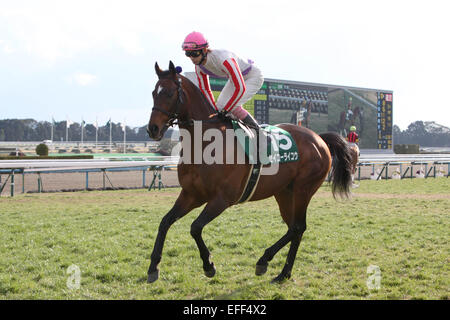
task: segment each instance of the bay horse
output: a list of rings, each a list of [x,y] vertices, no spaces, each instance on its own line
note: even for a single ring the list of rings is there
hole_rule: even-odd
[[[339,117],[340,119],[337,127],[340,134],[348,135],[347,134],[346,128],[348,122],[349,126],[356,125],[356,121],[359,120],[358,126],[358,130],[361,136],[363,134],[364,128],[363,113],[360,107],[356,107],[352,109],[353,114],[348,121],[347,118],[347,111],[343,111],[341,112]]]
[[[280,282],[291,277],[291,272],[302,236],[306,229],[306,214],[308,205],[312,197],[324,181],[330,170],[333,156],[332,180],[331,184],[333,195],[338,194],[343,197],[349,195],[351,179],[351,155],[346,141],[336,133],[326,133],[318,135],[309,129],[290,124],[276,125],[289,132],[295,140],[299,150],[299,161],[280,164],[276,175],[261,175],[259,182],[249,201],[256,201],[274,196],[278,204],[282,218],[289,229],[277,242],[266,250],[256,264],[256,275],[263,275],[267,270],[268,264],[279,250],[290,242],[290,248],[282,272],[272,281]],[[238,201],[247,181],[251,164],[233,164],[205,163],[200,164],[178,163],[178,177],[182,190],[170,211],[162,218],[151,256],[147,282],[151,283],[157,280],[159,276],[158,266],[161,260],[163,247],[167,233],[171,225],[195,208],[207,204],[191,225],[190,232],[198,247],[203,264],[204,273],[208,277],[213,277],[217,271],[210,257],[210,253],[202,237],[202,230],[210,222]],[[202,134],[209,129],[217,129],[225,138],[225,131],[232,128],[231,121],[226,117],[220,117],[194,83],[179,73],[170,60],[169,69],[163,72],[155,62],[155,69],[158,80],[152,93],[154,103],[147,129],[150,138],[160,140],[169,126],[177,121],[180,129],[189,133],[189,137],[182,139],[182,150],[180,156],[185,152],[193,150],[194,141],[194,121],[202,122]],[[232,149],[227,150],[228,144],[223,147],[223,157],[230,153],[236,155],[238,146],[235,142]],[[202,151],[207,143],[202,142]]]

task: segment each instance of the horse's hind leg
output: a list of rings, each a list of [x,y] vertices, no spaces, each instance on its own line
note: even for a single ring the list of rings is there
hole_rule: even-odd
[[[265,274],[267,270],[268,264],[278,252],[280,250],[288,243],[291,241],[295,234],[294,230],[292,228],[288,228],[288,232],[273,245],[265,250],[264,254],[258,261],[256,265],[256,270],[255,274],[259,276]],[[278,195],[276,197],[283,218],[289,227],[289,222],[285,220],[292,216],[294,210],[293,193],[291,189],[286,189]]]
[[[199,250],[201,259],[203,260],[203,266],[204,272],[207,277],[212,278],[215,274],[216,270],[214,264],[210,259],[210,252],[207,247],[202,237],[202,231],[205,226],[215,218],[221,214],[229,205],[225,203],[222,199],[217,199],[217,200],[209,202],[196,220],[192,223],[191,228],[191,234],[194,239],[195,240]]]
[[[280,249],[284,247],[289,242],[291,242],[285,265],[279,275],[273,279],[273,282],[280,282],[291,277],[291,273],[300,242],[303,234],[306,229],[306,208],[309,201],[298,199],[295,198],[295,194],[287,189],[285,193],[275,196],[279,205],[281,214],[288,227],[287,233],[276,243],[265,251],[264,255],[258,260],[256,268],[256,274],[259,275],[266,273],[268,263]]]
[[[148,277],[147,282],[151,283],[157,280],[159,276],[158,264],[160,263],[165,239],[168,231],[170,227],[174,222],[182,217],[188,213],[193,209],[201,205],[201,204],[196,201],[194,197],[189,197],[183,190],[180,195],[171,210],[165,215],[161,221],[153,250],[151,256],[151,261],[150,266],[148,270]]]
[[[306,229],[306,224],[296,224],[288,229],[288,231],[279,241],[265,251],[264,255],[258,260],[256,267],[256,275],[263,275],[267,270],[268,262],[272,260],[276,253],[282,248],[290,241],[291,243],[287,258],[286,263],[282,271],[277,277],[273,279],[273,282],[280,282],[291,277],[291,273],[300,242],[303,234]]]
[[[277,202],[278,202],[283,219],[287,224],[292,233],[291,245],[287,257],[286,262],[280,274],[271,281],[274,282],[280,282],[291,277],[291,273],[302,237],[306,229],[306,218],[307,208],[312,197],[322,183],[326,173],[324,173],[323,178],[317,180],[312,184],[306,185],[299,180],[294,183],[294,189],[292,199],[292,211],[289,205],[288,205],[283,202],[281,197],[276,197]]]
[[[288,229],[287,233],[281,238],[273,245],[267,249],[265,251],[263,255],[258,261],[256,265],[256,269],[255,274],[259,276],[265,274],[267,270],[268,264],[271,261],[278,251],[282,249],[285,245],[291,241],[294,235],[291,229]]]
[[[291,241],[291,245],[288,253],[285,265],[280,273],[277,277],[272,280],[272,282],[280,282],[291,277],[291,273],[294,263],[296,256],[301,240],[303,234],[306,229],[306,223],[304,224],[296,224],[292,229],[293,236]]]

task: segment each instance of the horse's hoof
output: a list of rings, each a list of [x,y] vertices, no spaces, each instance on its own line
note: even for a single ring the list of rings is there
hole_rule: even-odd
[[[156,281],[157,279],[158,281],[159,275],[159,270],[156,270],[156,271],[149,273],[148,276],[147,283],[152,283]]]
[[[209,278],[210,278],[214,277],[216,273],[216,269],[213,263],[209,270],[204,270],[205,275]]]
[[[278,283],[278,284],[283,282],[287,280],[286,278],[281,276],[279,276],[275,277],[274,279],[272,279],[271,283],[275,284]]]
[[[273,279],[272,279],[271,283],[282,283],[290,278],[291,276],[290,274],[286,275],[281,274],[279,275]]]
[[[258,276],[264,275],[267,271],[267,265],[257,265],[259,264],[256,265],[255,274]]]

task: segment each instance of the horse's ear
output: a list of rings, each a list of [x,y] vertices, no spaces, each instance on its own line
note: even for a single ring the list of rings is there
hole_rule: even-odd
[[[163,71],[159,68],[157,61],[155,64],[155,69],[156,73],[158,76],[159,77],[160,77]]]
[[[176,69],[172,61],[170,61],[169,66],[169,70],[172,75],[175,75],[176,73]]]

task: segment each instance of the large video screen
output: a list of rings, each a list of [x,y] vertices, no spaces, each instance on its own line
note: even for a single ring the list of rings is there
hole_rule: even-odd
[[[355,126],[359,137],[359,147],[366,149],[392,149],[392,134],[393,120],[392,115],[393,95],[392,91],[334,86],[289,81],[266,79],[260,91],[248,102],[244,106],[255,118],[261,124],[265,123],[269,124],[290,123],[306,127],[318,133],[333,131],[338,132],[346,138],[351,126]],[[210,85],[216,100],[227,80],[210,77]],[[196,77],[192,74],[189,78],[196,83]]]

